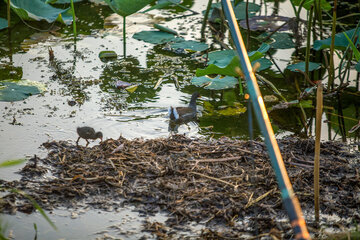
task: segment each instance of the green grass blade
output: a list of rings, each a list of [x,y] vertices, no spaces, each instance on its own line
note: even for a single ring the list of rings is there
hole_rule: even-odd
[[[18,159],[14,160],[10,160],[0,163],[0,168],[7,167],[9,167],[13,166],[18,165],[26,161],[26,159]]]
[[[349,44],[353,52],[357,62],[358,61],[360,60],[360,53],[358,49],[356,47],[352,41],[344,31],[345,38],[346,37],[349,42]]]
[[[30,200],[30,201],[33,205],[40,213],[45,219],[53,228],[55,230],[57,230],[57,228],[56,226],[46,214],[45,212],[38,204],[33,198],[24,192],[20,190],[15,189],[11,189],[10,192],[16,193],[22,195],[28,199]]]

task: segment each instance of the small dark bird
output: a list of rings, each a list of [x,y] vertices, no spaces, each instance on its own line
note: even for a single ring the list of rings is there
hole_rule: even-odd
[[[95,130],[94,129],[90,127],[85,126],[83,127],[77,127],[77,132],[79,136],[76,142],[76,144],[77,146],[80,139],[81,138],[82,138],[86,140],[87,144],[86,146],[88,146],[89,142],[88,139],[92,139],[94,140],[98,138],[100,138],[101,142],[102,142],[103,135],[102,132],[95,132]]]
[[[179,107],[173,108],[172,105],[169,109],[169,115],[171,120],[173,121],[180,122],[184,122],[196,118],[197,109],[196,102],[197,98],[200,96],[198,92],[194,92],[196,93],[193,93],[188,107]]]

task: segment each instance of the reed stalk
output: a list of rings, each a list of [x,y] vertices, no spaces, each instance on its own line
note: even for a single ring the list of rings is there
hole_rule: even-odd
[[[321,81],[317,84],[316,103],[316,109],[315,130],[315,146],[314,167],[314,195],[315,215],[315,219],[316,223],[319,223],[320,210],[319,199],[319,190],[320,188],[319,183],[320,175],[319,177],[320,171],[319,172],[320,166],[320,146],[321,132],[321,128],[323,105],[323,87]]]
[[[337,12],[336,14],[337,8],[337,0],[334,0],[333,15],[332,20],[332,32],[330,50],[330,60],[328,74],[329,75],[328,82],[328,92],[329,92],[333,89],[334,85],[334,77],[335,73],[334,60],[335,39],[336,29],[336,20]]]

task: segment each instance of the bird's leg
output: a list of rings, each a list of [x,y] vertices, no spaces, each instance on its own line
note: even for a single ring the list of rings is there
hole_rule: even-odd
[[[76,142],[77,147],[78,145],[78,143],[80,139],[80,138],[79,136]]]
[[[87,145],[86,143],[86,148],[88,146],[90,142],[89,143],[88,139],[86,139]]]

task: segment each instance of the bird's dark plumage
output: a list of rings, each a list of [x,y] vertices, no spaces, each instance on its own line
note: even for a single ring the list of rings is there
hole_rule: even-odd
[[[176,121],[185,121],[196,117],[197,108],[196,101],[199,96],[200,96],[198,92],[194,92],[192,96],[188,107],[175,107],[177,108],[170,107],[169,110],[169,115],[171,120]]]
[[[80,138],[84,138],[86,140],[87,144],[86,147],[89,143],[88,139],[92,139],[94,140],[98,138],[102,141],[103,136],[102,132],[95,132],[95,130],[94,129],[90,127],[85,126],[83,127],[79,127],[77,128],[77,132],[79,136],[76,142],[77,146],[80,139]]]

